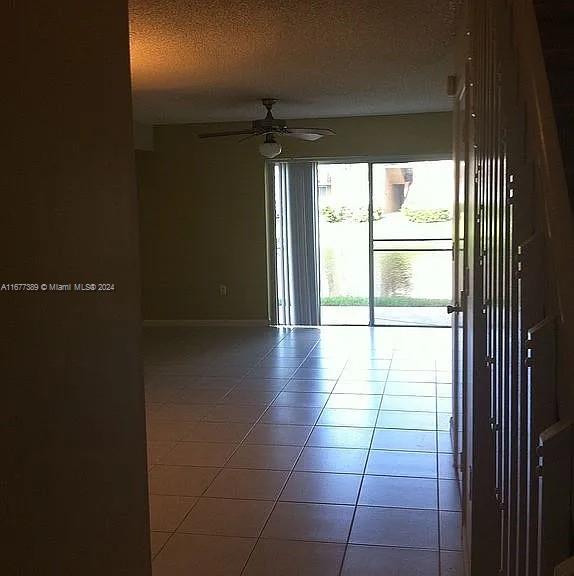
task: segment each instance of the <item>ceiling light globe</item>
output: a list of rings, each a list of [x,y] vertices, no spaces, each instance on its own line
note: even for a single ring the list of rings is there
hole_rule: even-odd
[[[274,141],[272,142],[264,142],[260,144],[259,149],[260,154],[266,158],[270,159],[275,157],[279,155],[282,151],[282,147],[280,143]]]

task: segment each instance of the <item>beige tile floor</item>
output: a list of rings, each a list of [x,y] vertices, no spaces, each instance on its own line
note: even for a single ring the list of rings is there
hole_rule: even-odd
[[[442,329],[332,327],[320,329],[262,329],[233,328],[147,329],[145,336],[145,371],[153,566],[153,576],[424,576],[461,576],[460,507],[448,433],[450,413],[450,330]]]

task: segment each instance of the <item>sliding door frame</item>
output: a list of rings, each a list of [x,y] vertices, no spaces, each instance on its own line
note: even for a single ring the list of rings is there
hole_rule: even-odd
[[[368,194],[369,236],[368,240],[369,268],[369,327],[387,327],[386,325],[375,324],[374,313],[374,261],[373,238],[373,164],[400,164],[418,162],[453,160],[453,155],[437,154],[409,154],[407,155],[321,157],[304,157],[273,159],[265,160],[265,201],[266,223],[267,256],[266,260],[267,270],[268,302],[268,318],[270,325],[278,325],[277,280],[277,261],[275,199],[275,185],[274,166],[279,163],[312,162],[319,164],[368,164]],[[426,327],[415,325],[401,325],[401,327]],[[436,328],[436,326],[427,326],[431,328]],[[388,327],[397,327],[389,324]]]
[[[369,162],[368,165],[368,227],[368,267],[369,311],[369,326],[371,327],[375,325],[374,302],[375,304],[374,287],[374,254],[373,250],[374,240],[373,197],[373,166],[374,162]]]

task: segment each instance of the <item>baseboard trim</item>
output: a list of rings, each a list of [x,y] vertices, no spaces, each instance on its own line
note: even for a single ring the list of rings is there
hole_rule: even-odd
[[[155,320],[143,320],[143,327],[263,327],[270,326],[270,321],[266,319],[185,319]]]

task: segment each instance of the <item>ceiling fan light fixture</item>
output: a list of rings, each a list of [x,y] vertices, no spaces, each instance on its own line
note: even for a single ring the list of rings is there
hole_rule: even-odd
[[[262,156],[266,158],[270,159],[274,158],[280,154],[282,150],[282,147],[280,143],[276,142],[272,134],[267,134],[264,142],[259,145],[259,151]]]

